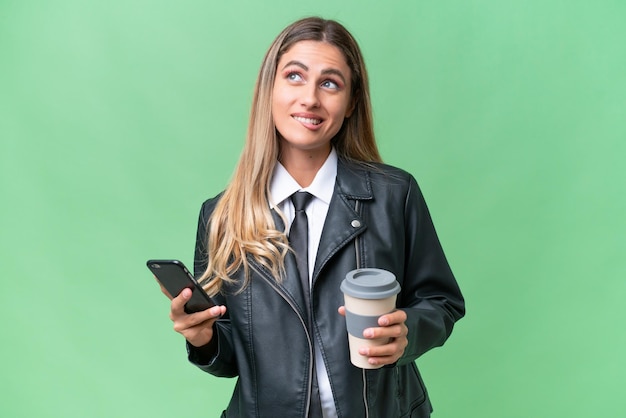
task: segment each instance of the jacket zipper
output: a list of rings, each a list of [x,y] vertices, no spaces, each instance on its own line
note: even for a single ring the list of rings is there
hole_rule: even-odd
[[[363,395],[363,400],[365,411],[365,418],[369,418],[369,410],[367,398],[367,389],[366,370],[362,369],[363,390],[362,397]],[[356,268],[359,269],[361,268],[360,236],[355,237],[355,250]],[[355,210],[357,214],[360,214],[360,201],[356,199],[355,206]]]
[[[304,320],[293,303],[282,290],[274,284],[273,279],[269,279],[266,275],[266,272],[262,266],[255,265],[257,270],[268,284],[286,301],[298,317],[302,325],[306,335],[309,347],[310,358],[309,365],[309,376],[307,386],[308,386],[305,412],[305,416],[309,416],[311,398],[313,367],[313,359],[314,357],[313,346],[310,334],[306,324]]]
[[[356,261],[356,265],[357,269],[361,268],[360,246],[360,244],[359,236],[358,235],[355,239],[355,245]],[[360,205],[360,201],[357,200],[355,204],[355,211],[358,215],[359,213]]]

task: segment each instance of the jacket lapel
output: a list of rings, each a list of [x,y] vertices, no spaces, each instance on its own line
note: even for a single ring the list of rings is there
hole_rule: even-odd
[[[364,220],[355,209],[356,201],[373,199],[368,171],[357,165],[339,159],[334,192],[328,211],[318,249],[313,275],[314,284],[320,271],[333,255],[342,247],[352,242],[355,237],[363,232],[367,227]]]
[[[295,256],[290,250],[285,257],[285,275],[283,281],[277,281],[268,270],[262,269],[261,275],[265,271],[266,280],[268,280],[282,292],[286,298],[290,299],[300,311],[304,318],[306,312],[305,307],[304,294],[298,271]],[[284,225],[283,221],[277,212],[272,209],[272,214],[274,221],[277,230],[281,231],[284,230]],[[253,261],[252,256],[248,259]],[[258,265],[255,261],[254,265]]]

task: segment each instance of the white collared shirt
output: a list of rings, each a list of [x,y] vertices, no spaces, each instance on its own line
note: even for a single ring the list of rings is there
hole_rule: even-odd
[[[305,211],[308,218],[309,234],[308,250],[309,285],[311,282],[313,270],[324,224],[334,189],[337,170],[337,154],[333,147],[326,161],[318,171],[311,185],[302,189],[280,162],[276,163],[270,185],[270,207],[279,209],[286,217],[288,231],[295,214],[295,209],[289,198],[292,194],[298,191],[306,191],[314,196]],[[333,397],[327,372],[319,349],[315,343],[316,369],[324,418],[333,418],[337,416]]]

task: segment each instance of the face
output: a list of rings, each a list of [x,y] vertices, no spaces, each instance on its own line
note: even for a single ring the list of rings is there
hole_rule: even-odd
[[[328,153],[331,147],[330,142],[340,129],[345,119],[351,113],[351,72],[341,51],[336,47],[328,43],[315,41],[300,41],[292,46],[280,59],[278,63],[272,97],[272,113],[274,122],[279,134],[282,152],[297,151],[305,151],[309,153]]]

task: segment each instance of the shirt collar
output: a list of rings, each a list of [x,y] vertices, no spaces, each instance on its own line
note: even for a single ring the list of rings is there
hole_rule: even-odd
[[[305,188],[301,188],[281,163],[277,161],[274,169],[270,186],[270,207],[274,208],[294,193],[301,190],[306,191],[310,193],[327,204],[329,204],[332,197],[337,171],[337,154],[333,147],[330,153],[323,165],[318,171],[311,185]]]

